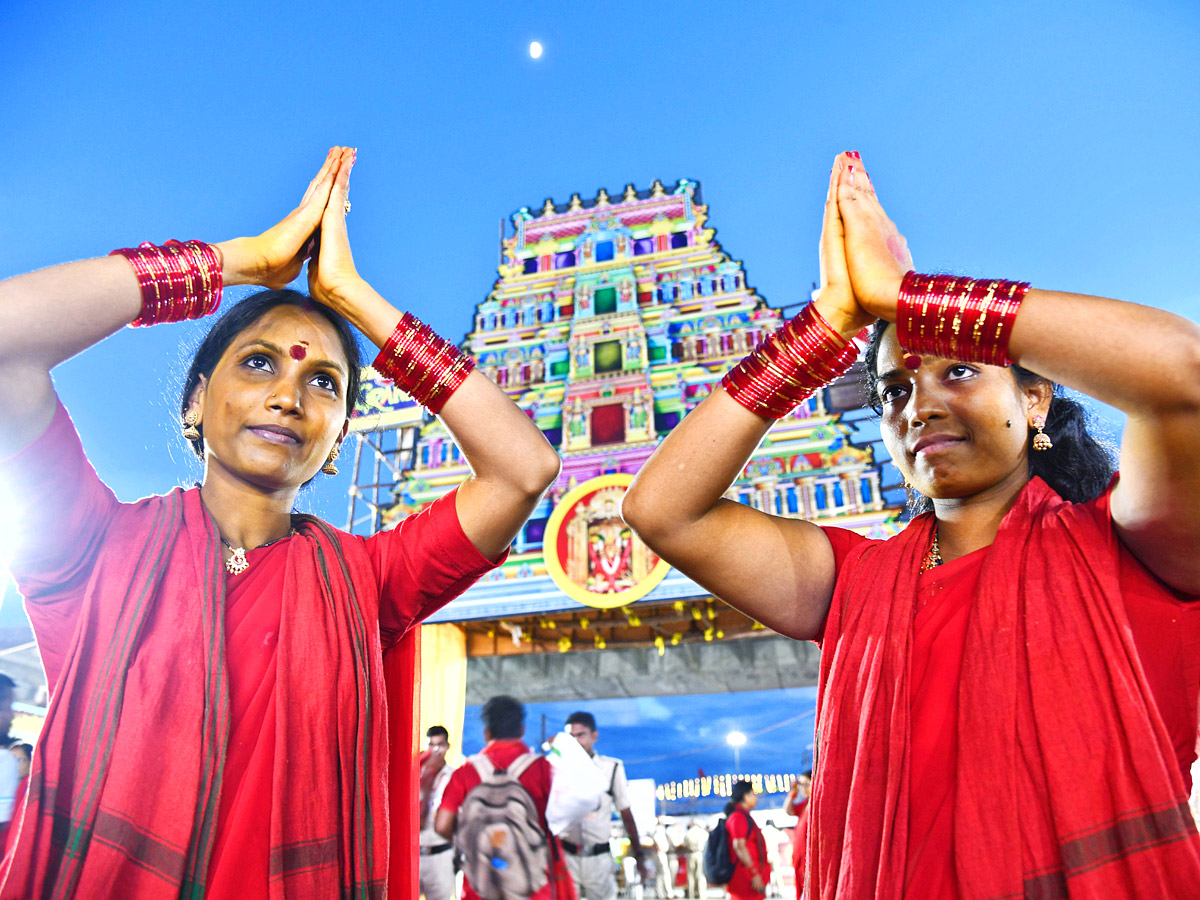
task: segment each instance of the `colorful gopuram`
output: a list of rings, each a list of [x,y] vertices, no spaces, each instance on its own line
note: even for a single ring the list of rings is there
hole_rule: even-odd
[[[503,260],[490,293],[477,307],[462,349],[536,422],[563,458],[562,476],[517,538],[507,564],[441,611],[432,621],[458,621],[589,607],[612,608],[634,602],[706,598],[701,588],[668,567],[633,537],[619,516],[620,497],[627,483],[666,434],[713,389],[725,372],[781,322],[781,314],[750,288],[742,262],[730,257],[716,240],[698,183],[683,178],[670,188],[657,181],[643,191],[630,185],[616,197],[602,189],[591,199],[521,209],[512,216],[513,234],[503,239]],[[731,498],[771,513],[837,524],[875,537],[898,531],[899,508],[886,504],[870,446],[855,443],[855,427],[827,408],[826,392],[820,392],[772,429],[728,494]],[[351,517],[356,532],[386,528],[447,492],[466,477],[469,470],[443,427],[397,389],[367,371],[365,400],[352,426],[364,435],[367,453],[360,447]]]

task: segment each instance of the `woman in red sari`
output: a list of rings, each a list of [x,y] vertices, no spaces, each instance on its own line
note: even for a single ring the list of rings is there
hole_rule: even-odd
[[[811,898],[1148,898],[1200,896],[1200,841],[1187,807],[1200,686],[1200,490],[1200,328],[1167,312],[1113,300],[1032,289],[1022,283],[916,275],[902,237],[883,211],[857,154],[843,154],[832,171],[821,244],[822,286],[818,299],[743,362],[670,436],[643,469],[625,499],[624,516],[653,549],[709,590],[784,635],[822,643],[807,878]],[[773,516],[721,498],[774,420],[847,369],[859,353],[853,338],[878,319],[866,358],[868,385],[892,459],[919,497],[917,517],[888,542]],[[1127,412],[1118,477],[1083,423],[1082,409],[1057,386],[1070,387]]]
[[[52,692],[25,804],[18,814],[0,880],[1,898],[369,898],[416,895],[412,723],[413,657],[409,629],[503,559],[508,544],[558,471],[557,455],[529,419],[452,347],[376,293],[354,269],[344,220],[353,150],[334,147],[295,211],[259,237],[122,250],[115,256],[63,265],[0,282],[0,475],[16,498],[21,539],[10,566],[26,599]],[[197,317],[215,309],[222,284],[257,284],[271,289],[244,299],[216,324],[198,351],[181,399],[179,427],[206,464],[202,486],[122,505],[92,471],[50,378],[51,368],[124,326]],[[358,393],[359,349],[348,322],[383,350],[373,365],[441,417],[472,466],[472,475],[458,489],[390,531],[363,539],[291,511],[299,488],[334,465]],[[310,297],[282,288],[298,275],[307,259]]]

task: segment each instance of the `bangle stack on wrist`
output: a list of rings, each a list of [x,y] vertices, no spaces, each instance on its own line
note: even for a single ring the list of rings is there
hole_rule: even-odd
[[[171,239],[160,247],[145,241],[136,248],[123,248],[112,251],[111,255],[121,255],[128,261],[137,276],[142,298],[142,309],[139,317],[132,322],[133,327],[201,318],[215,311],[219,306],[222,294],[222,267],[217,251],[212,245],[193,240],[182,243]]]
[[[858,349],[854,342],[845,340],[827,323],[813,304],[809,304],[795,317],[766,339],[722,380],[722,386],[731,397],[752,412],[763,417],[777,419],[784,417],[812,393],[844,374],[857,358]]]
[[[1012,363],[1008,350],[1011,331],[1022,300],[1030,288],[1030,283],[990,279],[972,279],[947,275],[921,275],[909,270],[902,281],[897,312],[897,339],[903,349],[911,352],[1005,367]]]
[[[410,313],[405,313],[372,365],[375,369],[435,414],[439,413],[448,399],[474,368],[474,362]]]

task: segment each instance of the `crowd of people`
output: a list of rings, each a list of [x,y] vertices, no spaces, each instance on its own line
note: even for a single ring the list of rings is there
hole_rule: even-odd
[[[0,281],[0,474],[14,500],[17,538],[10,563],[34,630],[52,698],[0,869],[0,899],[412,897],[424,861],[431,895],[445,890],[448,853],[462,860],[465,898],[612,896],[602,848],[611,809],[631,835],[620,763],[595,753],[595,721],[584,714],[568,728],[609,789],[564,837],[546,827],[556,802],[550,760],[524,745],[521,704],[496,697],[486,709],[487,747],[448,776],[431,745],[420,778],[401,748],[412,738],[417,625],[505,559],[511,542],[561,472],[560,458],[533,421],[455,347],[378,293],[356,270],[345,224],[355,149],[333,147],[294,211],[257,237],[130,247]],[[821,644],[813,788],[796,857],[808,900],[1200,897],[1200,839],[1188,806],[1200,690],[1200,327],[1156,308],[996,279],[919,274],[858,153],[842,153],[830,172],[820,248],[821,284],[817,297],[741,362],[664,439],[625,494],[622,516],[654,552],[714,595],[782,635]],[[216,311],[226,285],[263,287],[220,317],[198,348],[177,400],[178,433],[205,466],[200,485],[122,504],[94,471],[50,373],[119,329],[198,319]],[[884,442],[910,493],[911,522],[888,541],[757,510],[724,497],[773,423],[850,370],[859,357]],[[389,532],[355,537],[293,510],[302,487],[336,468],[360,386],[358,330],[379,349],[372,367],[441,419],[471,468],[463,484]],[[772,875],[752,789],[739,784],[719,835],[731,897],[758,900]],[[1128,415],[1118,456],[1090,433],[1085,408],[1068,388]],[[636,840],[633,865],[646,874],[652,858]],[[287,287],[306,270],[308,293]]]
[[[619,895],[633,900],[706,897],[710,885],[739,900],[765,896],[802,896],[805,809],[809,774],[794,782],[780,814],[801,824],[781,829],[773,817],[761,822],[753,814],[758,800],[750,781],[737,781],[723,817],[656,818],[639,829],[633,818],[623,761],[596,752],[599,731],[593,714],[583,710],[568,716],[563,731],[578,743],[594,772],[581,773],[552,765],[554,741],[546,743],[551,755],[541,755],[524,742],[525,709],[519,701],[504,695],[491,698],[481,709],[486,745],[457,768],[448,766],[449,731],[439,724],[426,730],[426,747],[419,757],[421,830],[419,860],[420,893],[428,900],[534,897],[538,900],[615,900]],[[730,864],[725,877],[705,871],[705,853],[717,845]],[[552,829],[554,795],[560,807],[579,808],[578,814]],[[469,804],[467,799],[482,785],[490,792],[485,802]],[[515,780],[508,795],[500,786],[505,774]],[[528,795],[530,804],[511,804],[512,795]],[[544,871],[541,876],[528,870],[533,859]],[[724,843],[713,839],[714,831],[725,835]],[[796,877],[781,878],[784,868]]]

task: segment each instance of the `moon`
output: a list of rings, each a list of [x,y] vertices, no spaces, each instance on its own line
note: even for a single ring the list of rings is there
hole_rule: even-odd
[[[529,46],[529,54],[532,59],[538,59],[542,54],[543,48],[539,41],[532,41]]]

